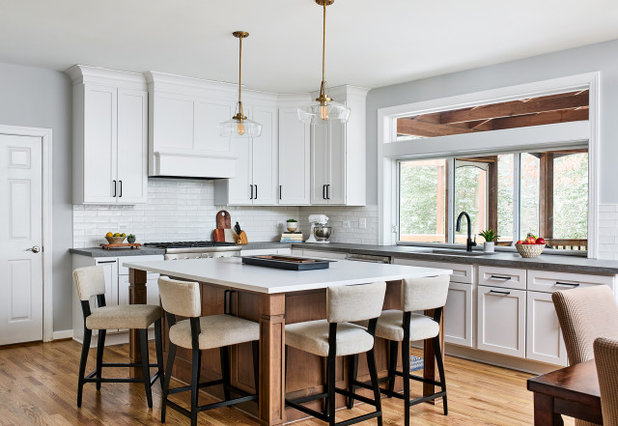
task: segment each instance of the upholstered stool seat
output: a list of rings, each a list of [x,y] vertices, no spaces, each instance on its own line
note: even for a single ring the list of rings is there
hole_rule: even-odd
[[[146,329],[156,321],[161,319],[163,315],[163,311],[159,306],[149,305],[137,304],[135,305],[106,306],[95,308],[90,315],[86,318],[86,327],[92,330],[109,329]]]
[[[199,335],[199,349],[204,350],[234,345],[259,340],[259,324],[255,322],[229,315],[222,314],[202,317],[199,318],[201,331]],[[178,346],[188,349],[192,349],[192,336],[190,320],[183,320],[170,327],[169,334],[170,342]]]
[[[376,336],[388,340],[400,342],[404,340],[404,329],[403,322],[404,312],[399,310],[385,310],[378,319],[376,330]],[[429,317],[421,314],[411,313],[410,326],[410,341],[418,341],[433,338],[439,334],[439,324]]]
[[[322,357],[327,357],[329,353],[329,324],[327,320],[318,320],[286,325],[285,329],[286,337],[286,344],[291,347]],[[369,334],[365,328],[355,324],[347,323],[340,323],[337,328],[336,343],[336,356],[344,356],[361,353],[365,353],[373,348],[374,338]]]

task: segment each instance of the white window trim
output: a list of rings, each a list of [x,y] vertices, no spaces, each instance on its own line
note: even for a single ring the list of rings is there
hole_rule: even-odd
[[[377,112],[378,187],[379,243],[385,245],[396,244],[398,218],[395,203],[397,199],[397,159],[443,156],[448,157],[470,153],[480,154],[484,152],[517,151],[529,148],[548,148],[588,142],[589,158],[588,258],[598,257],[598,243],[599,180],[600,114],[600,72],[582,74],[456,96],[381,108]],[[532,97],[589,89],[589,122],[576,122],[483,132],[472,135],[466,134],[437,137],[419,141],[392,142],[396,135],[395,119],[402,116],[423,114]],[[448,227],[452,228],[452,212],[449,212]],[[452,183],[449,175],[449,190]]]

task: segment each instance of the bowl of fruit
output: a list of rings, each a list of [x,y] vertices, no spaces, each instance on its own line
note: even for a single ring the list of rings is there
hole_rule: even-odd
[[[539,256],[542,253],[546,243],[545,239],[541,237],[537,237],[529,232],[526,239],[517,241],[515,246],[520,255],[525,258],[530,258]]]
[[[105,237],[109,244],[122,244],[124,241],[126,237],[126,233],[114,233],[108,232],[105,236]]]

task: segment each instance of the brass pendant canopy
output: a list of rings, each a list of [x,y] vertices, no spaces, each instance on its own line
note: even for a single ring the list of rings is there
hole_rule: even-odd
[[[220,123],[220,132],[222,136],[238,136],[257,137],[261,135],[262,126],[258,123],[252,120],[250,120],[245,116],[241,99],[242,89],[242,40],[248,37],[250,33],[243,31],[236,31],[231,34],[239,40],[239,68],[238,91],[238,98],[236,114],[229,120]],[[331,0],[323,0],[327,2]]]
[[[298,116],[301,121],[311,124],[325,124],[331,121],[347,122],[350,114],[350,109],[344,105],[333,101],[326,92],[327,86],[325,78],[325,62],[326,40],[326,7],[333,4],[335,0],[315,0],[315,2],[323,8],[322,57],[322,78],[320,86],[319,96],[314,100],[317,102],[305,108],[298,108]]]

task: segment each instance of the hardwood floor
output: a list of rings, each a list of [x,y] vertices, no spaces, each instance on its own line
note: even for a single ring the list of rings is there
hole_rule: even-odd
[[[97,393],[94,384],[85,384],[82,409],[76,407],[76,387],[80,345],[73,341],[68,340],[44,344],[36,343],[0,348],[0,425],[114,425],[159,424],[160,394],[159,382],[153,388],[154,409],[148,409],[142,384],[103,384],[101,391]],[[442,416],[441,401],[435,406],[424,404],[412,407],[412,425],[529,425],[533,423],[532,394],[526,390],[526,374],[446,356],[446,370],[449,399],[449,416]],[[200,425],[258,425],[256,421],[236,409],[223,408],[199,414]],[[403,425],[401,400],[383,399],[384,425]],[[128,345],[106,347],[105,362],[124,362],[128,357]],[[188,425],[189,419],[168,408],[167,425]],[[352,410],[339,411],[338,420],[356,416],[371,408],[360,404]],[[126,369],[107,369],[107,377],[126,376]],[[294,424],[301,426],[324,425],[318,420],[304,420]],[[91,349],[87,371],[94,369],[95,352]],[[421,384],[413,383],[413,389],[418,395],[421,391]],[[208,396],[200,397],[200,403],[207,402]],[[154,346],[150,350],[154,358]],[[366,424],[376,424],[369,420]]]

